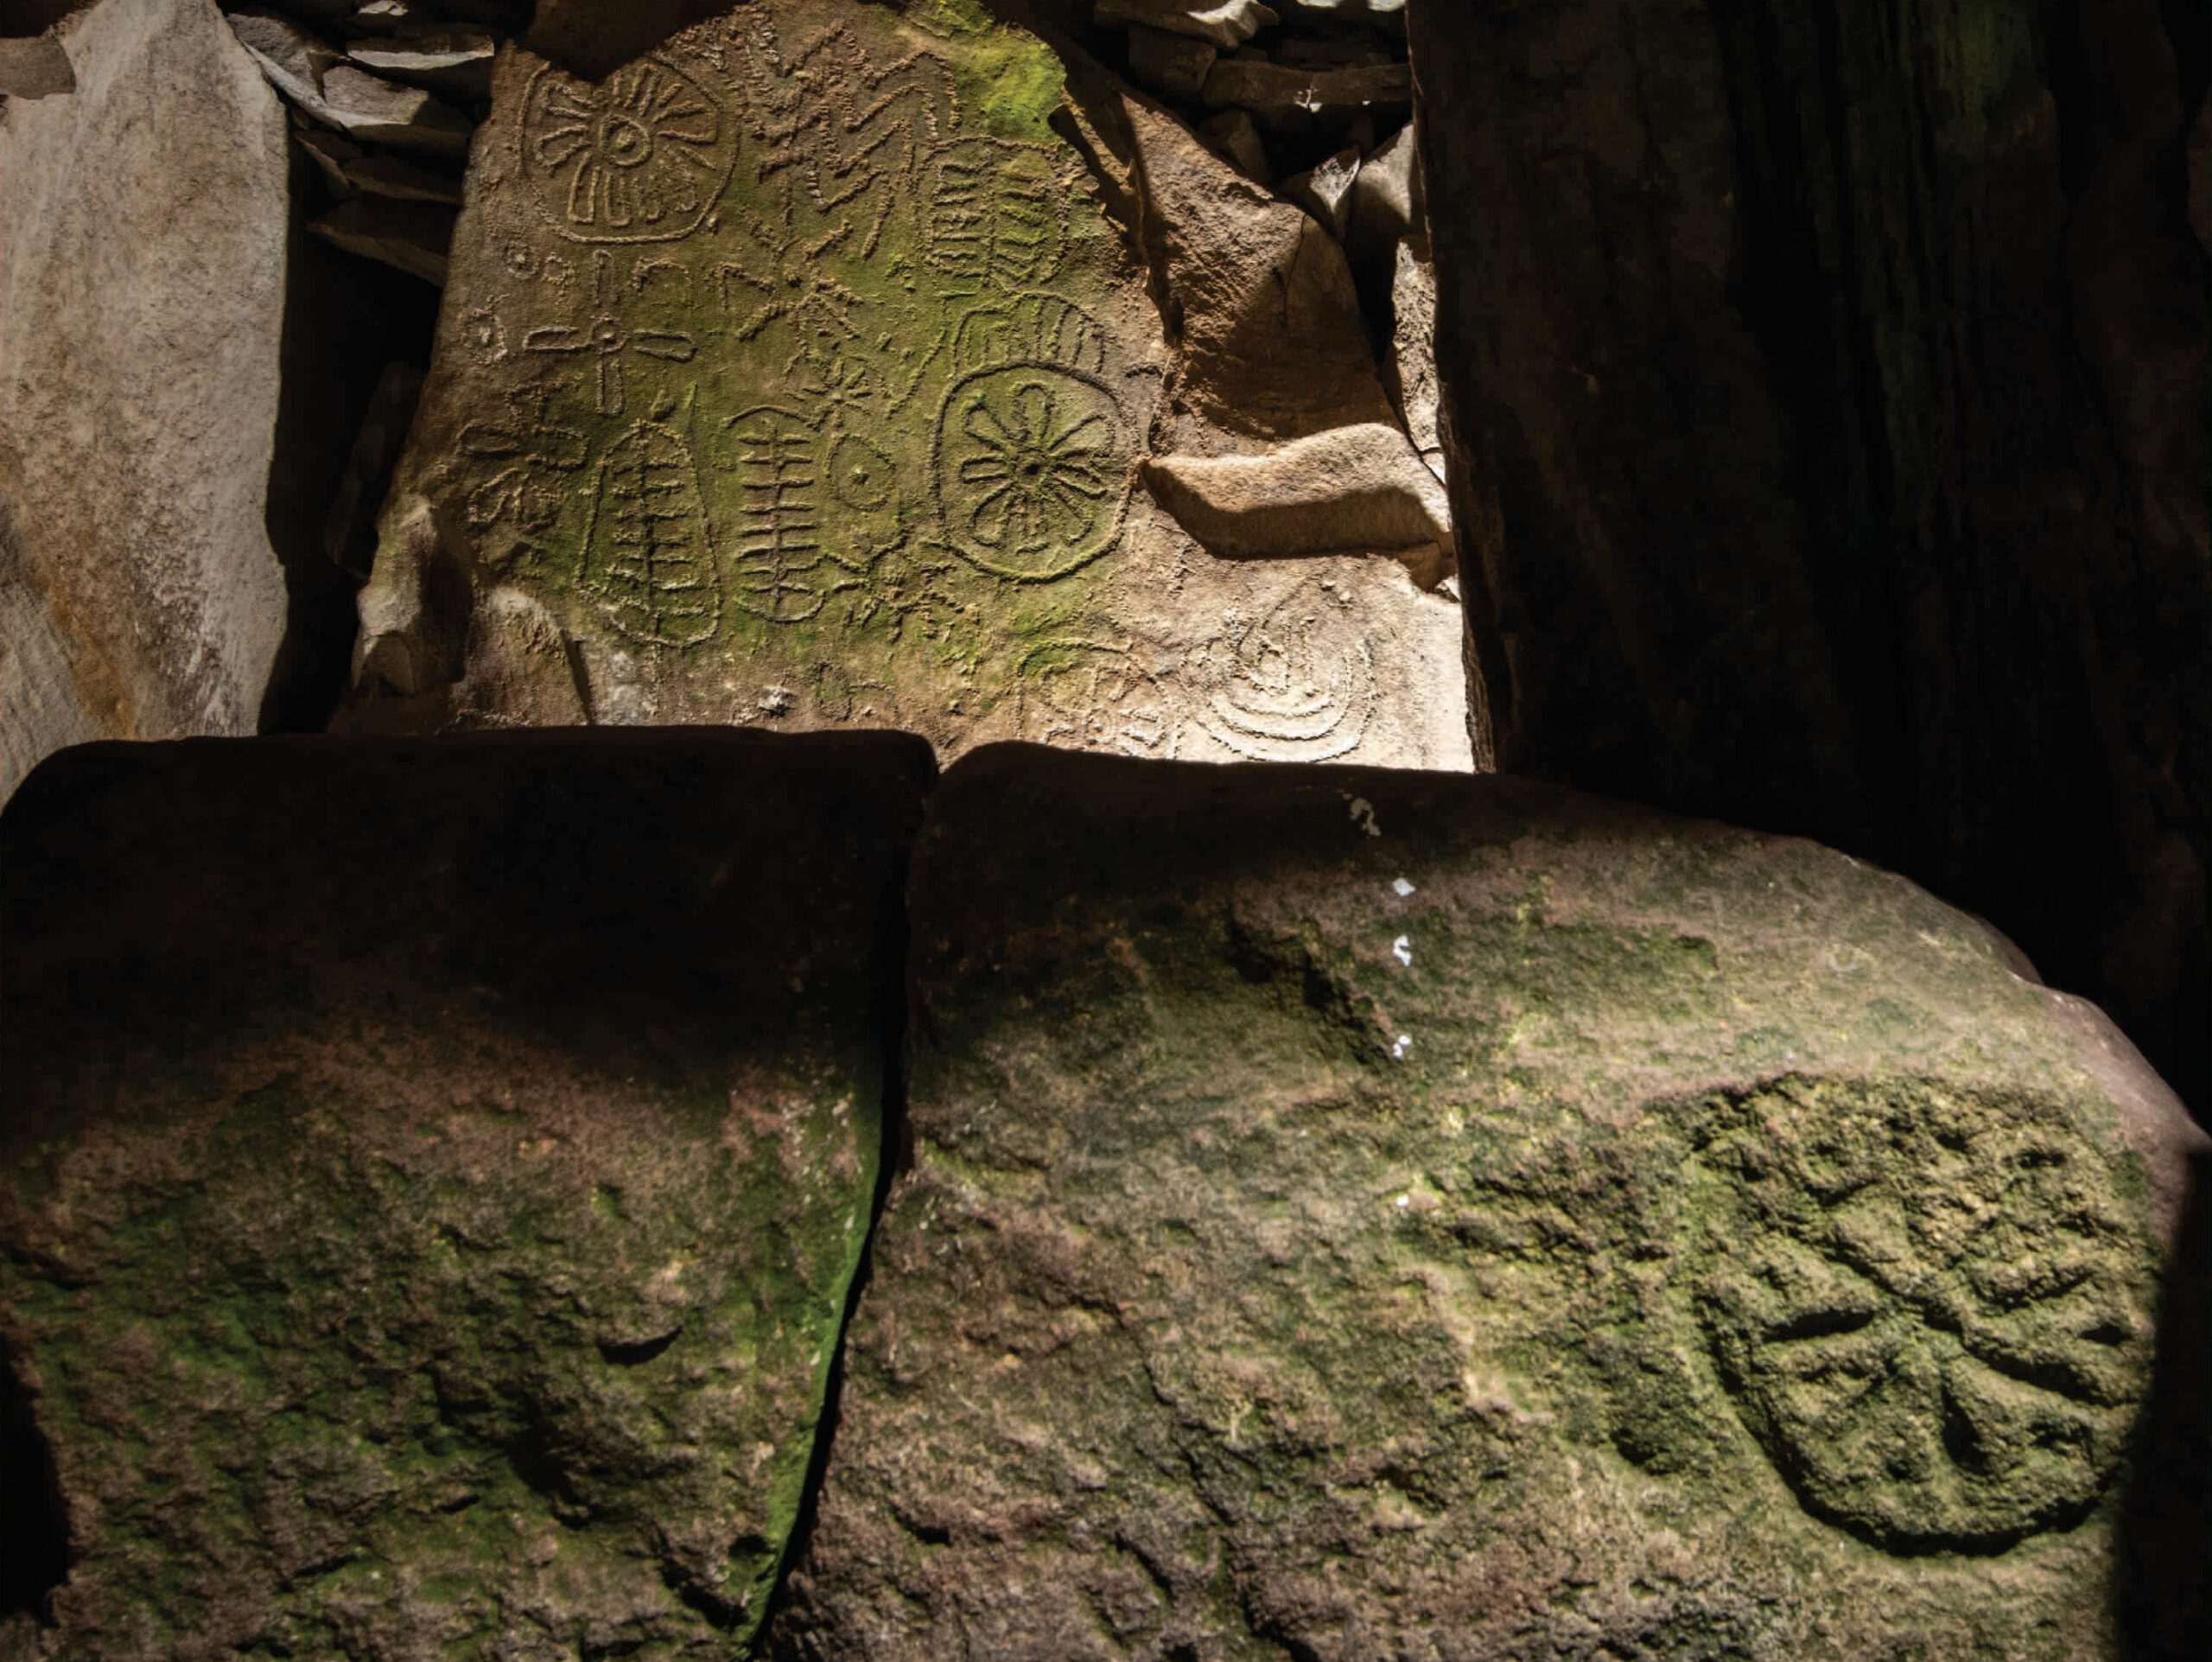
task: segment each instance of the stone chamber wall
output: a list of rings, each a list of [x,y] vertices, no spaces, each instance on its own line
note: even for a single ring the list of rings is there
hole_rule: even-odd
[[[2212,25],[2154,0],[28,0],[0,13],[0,1657],[1324,1659],[2186,1657],[2212,1639],[2204,1201],[2212,540],[2207,434]]]

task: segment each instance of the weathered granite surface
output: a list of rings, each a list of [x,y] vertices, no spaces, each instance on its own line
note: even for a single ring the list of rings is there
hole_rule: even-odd
[[[1161,111],[1087,111],[1065,103],[1063,66],[1039,41],[961,0],[886,6],[810,0],[707,19],[595,84],[510,48],[474,153],[433,372],[365,593],[353,726],[381,729],[531,723],[556,706],[601,723],[903,726],[950,754],[994,736],[1192,760],[1362,758],[1447,769],[1470,766],[1455,606],[1363,547],[1279,561],[1214,557],[1142,488],[1137,464],[1154,449],[1237,454],[1351,421],[1392,421],[1340,252],[1296,208],[1270,201],[1256,240],[1242,200],[1197,213],[1241,181]],[[563,646],[568,685],[515,705],[473,672],[474,642],[494,603],[536,607]],[[1271,372],[1223,355],[1264,345],[1278,385],[1265,401],[1237,393]]]
[[[887,1025],[894,1020],[900,873],[931,770],[925,746],[895,736],[699,734],[629,743],[515,735],[438,748],[319,741],[80,749],[48,764],[3,820],[5,1048],[0,1060],[0,1355],[51,1480],[52,1525],[26,1527],[42,1499],[33,1471],[9,1472],[10,1540],[67,1576],[41,1594],[54,1625],[11,1618],[0,1653],[46,1658],[716,1656],[738,1652],[759,1621],[800,1500],[847,1295],[875,1199]]]
[[[2101,1657],[2111,1653],[2111,1557],[2121,1474],[2150,1373],[2158,1277],[2197,1134],[2176,1100],[2094,1008],[2017,976],[1989,931],[1901,879],[1820,848],[1506,780],[1458,780],[1360,769],[1185,771],[1008,746],[968,759],[941,786],[915,859],[909,1168],[896,1179],[848,1347],[841,1416],[817,1519],[771,1648],[788,1658],[1308,1659]]]
[[[66,17],[54,36],[73,81],[70,91],[7,100],[0,121],[0,800],[50,751],[89,739],[252,733],[286,622],[286,583],[264,524],[276,411],[284,277],[287,153],[280,106],[211,0],[101,0]]]

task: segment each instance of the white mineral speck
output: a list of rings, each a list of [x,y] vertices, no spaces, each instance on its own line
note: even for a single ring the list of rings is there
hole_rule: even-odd
[[[1391,886],[1394,892],[1401,898],[1409,896],[1416,892],[1416,887],[1402,876],[1394,881]]]
[[[1402,933],[1393,943],[1392,951],[1403,965],[1409,966],[1412,961],[1409,938]]]
[[[1394,1059],[1402,1059],[1406,1053],[1410,1048],[1412,1041],[1409,1035],[1401,1034],[1395,1040],[1391,1053]]]

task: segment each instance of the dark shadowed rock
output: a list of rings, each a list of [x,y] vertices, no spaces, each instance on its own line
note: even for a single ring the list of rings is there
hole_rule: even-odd
[[[628,742],[529,735],[417,746],[281,741],[72,751],[29,781],[4,819],[5,1126],[0,1129],[0,1337],[35,1443],[50,1453],[69,1563],[39,1655],[109,1662],[188,1655],[620,1654],[728,1656],[757,1623],[801,1493],[838,1329],[874,1198],[902,865],[931,770],[926,746],[891,735],[795,739],[721,732]]]
[[[848,1347],[840,1430],[773,1653],[786,1658],[1235,1658],[1873,1657],[1939,1635],[1956,1653],[2073,1659],[2110,1653],[2109,1562],[2120,1478],[2150,1376],[2158,1276],[2201,1133],[2094,1009],[2012,975],[1986,928],[1902,880],[1809,844],[1680,819],[1528,783],[1350,770],[1179,770],[1003,748],[969,757],[942,785],[916,856],[910,1168],[896,1179]]]
[[[1439,287],[1438,345],[1478,695],[1503,767],[1815,837],[1890,863],[2012,932],[2055,982],[2095,995],[2202,1113],[2212,1108],[2206,868],[2212,840],[2212,498],[2205,467],[2212,282],[2183,209],[2185,137],[2206,86],[2202,13],[2139,1],[1935,13],[1899,1],[1823,9],[1578,0],[1546,7],[1416,7],[1410,15],[1427,177]]]

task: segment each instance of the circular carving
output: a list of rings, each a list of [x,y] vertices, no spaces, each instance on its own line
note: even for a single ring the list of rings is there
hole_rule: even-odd
[[[896,477],[895,468],[887,454],[872,442],[858,435],[847,434],[838,439],[831,451],[830,474],[833,490],[841,503],[860,513],[873,513],[886,508],[893,500]]]
[[[989,575],[1021,581],[1045,581],[1065,576],[1104,554],[1119,535],[1129,492],[1127,438],[1118,403],[1103,379],[1083,371],[1046,363],[1020,362],[976,372],[955,383],[944,399],[937,427],[931,479],[948,538],[963,557]]]
[[[1346,755],[1360,743],[1372,713],[1377,691],[1371,647],[1340,599],[1310,583],[1295,589],[1255,624],[1232,612],[1225,618],[1224,630],[1193,653],[1193,671],[1204,693],[1196,708],[1200,723],[1214,740],[1237,755],[1256,761],[1319,762]]]
[[[1794,1081],[1729,1104],[1694,1163],[1700,1180],[1692,1209],[1707,1231],[1694,1298],[1721,1377],[1750,1429],[1808,1511],[1888,1550],[1992,1551],[2088,1514],[2117,1468],[2146,1379],[2155,1272],[2115,1171],[2057,1108],[1943,1090],[1931,1085]]]
[[[735,128],[713,97],[688,75],[660,60],[645,59],[625,67],[596,86],[547,65],[531,80],[525,102],[520,145],[522,170],[540,213],[560,235],[582,243],[639,243],[677,239],[696,229],[728,180],[735,156]]]

